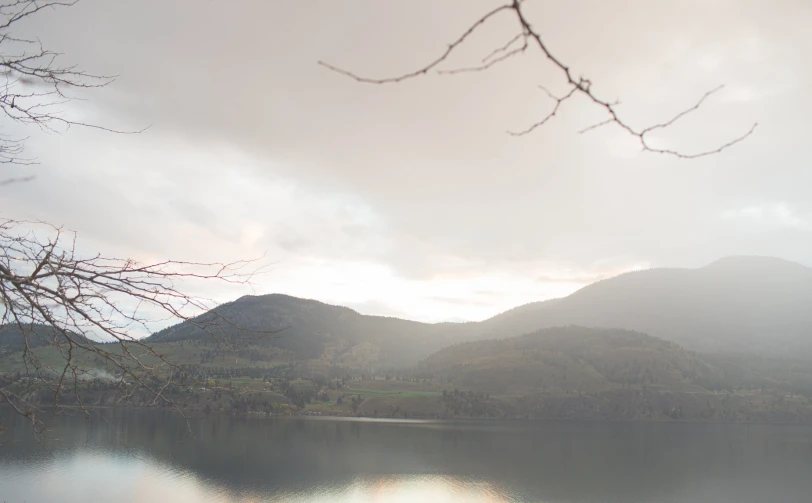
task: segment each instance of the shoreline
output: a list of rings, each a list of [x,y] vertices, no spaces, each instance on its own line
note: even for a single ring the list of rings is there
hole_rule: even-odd
[[[324,414],[305,413],[282,414],[254,412],[245,414],[220,412],[207,414],[195,407],[183,411],[182,417],[189,419],[213,418],[219,416],[247,419],[268,419],[287,418],[357,422],[374,422],[394,424],[399,423],[425,424],[458,423],[472,423],[483,424],[503,422],[518,423],[588,423],[592,424],[605,423],[690,424],[765,425],[783,425],[812,426],[812,421],[750,421],[738,420],[690,418],[677,419],[667,418],[600,418],[578,417],[567,418],[545,417],[472,417],[465,416],[447,417],[414,416],[410,417],[378,417],[362,415]],[[66,406],[62,408],[78,412],[103,410],[116,411],[136,410],[141,411],[162,411],[178,415],[178,410],[172,407],[135,405],[91,405],[83,407],[75,405]],[[1,408],[9,408],[7,404],[0,404]],[[0,433],[4,430],[0,424]]]

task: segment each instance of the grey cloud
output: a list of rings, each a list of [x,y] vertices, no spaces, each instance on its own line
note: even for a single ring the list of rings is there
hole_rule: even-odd
[[[727,86],[698,112],[661,136],[689,152],[720,143],[760,121],[756,135],[721,155],[688,161],[637,153],[636,142],[612,127],[579,136],[577,131],[597,118],[584,102],[567,103],[558,117],[537,133],[517,139],[504,133],[530,124],[552,106],[536,84],[559,90],[560,78],[543,60],[529,55],[483,73],[418,79],[393,86],[365,86],[325,70],[315,62],[323,59],[375,77],[405,71],[430,59],[493,2],[484,1],[426,2],[267,2],[236,0],[225,9],[220,2],[84,0],[75,7],[32,21],[30,30],[84,68],[122,76],[111,87],[92,93],[87,118],[116,127],[154,126],[137,139],[71,132],[63,139],[38,140],[43,163],[37,183],[2,196],[5,207],[51,219],[60,217],[98,241],[157,254],[211,246],[211,256],[224,250],[269,250],[272,256],[364,261],[384,265],[401,277],[422,281],[443,276],[474,276],[499,269],[553,283],[560,276],[540,275],[531,267],[541,260],[567,260],[581,269],[583,282],[603,277],[595,262],[614,257],[620,269],[635,264],[698,266],[724,255],[753,253],[776,255],[810,264],[812,241],[797,225],[768,230],[748,219],[719,216],[771,202],[784,204],[803,220],[812,179],[808,139],[811,71],[807,63],[812,9],[809,3],[744,1],[657,3],[642,1],[527,4],[531,15],[555,52],[594,82],[596,93],[623,101],[621,109],[635,126],[660,121],[692,104],[704,92],[722,83]],[[145,174],[140,178],[116,167],[83,166],[82,160],[103,143],[137,153]],[[481,33],[456,62],[475,61],[507,38],[509,23],[503,19]],[[220,148],[238,153],[213,157],[215,166],[202,167],[167,154],[175,150],[199,152],[202,160]]]
[[[299,253],[313,247],[315,243],[303,236],[296,234],[283,235],[278,236],[273,240],[283,249],[293,253]]]

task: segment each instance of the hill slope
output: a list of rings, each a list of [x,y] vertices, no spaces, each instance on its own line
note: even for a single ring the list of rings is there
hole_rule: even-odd
[[[269,336],[254,342],[288,351],[291,359],[320,359],[326,362],[357,368],[378,369],[413,365],[441,348],[458,342],[512,337],[551,327],[570,325],[627,329],[681,344],[686,349],[708,353],[753,355],[812,360],[812,269],[779,259],[755,257],[732,257],[695,269],[654,269],[628,273],[587,286],[567,297],[524,305],[478,323],[428,324],[394,318],[362,315],[348,308],[282,295],[247,296],[219,307],[215,311],[236,325],[251,331],[285,330],[276,337]],[[195,339],[206,334],[187,322],[152,335],[153,342]],[[214,322],[213,331],[232,337],[240,336],[239,330],[209,314],[198,318],[196,322]]]
[[[779,259],[758,257],[729,257],[697,269],[654,269],[628,273],[592,284],[558,301],[529,304],[501,314],[481,323],[475,336],[485,338],[502,337],[548,327],[572,324],[596,327],[613,327],[639,331],[675,342],[693,350],[712,353],[741,353],[812,357],[812,269]]]
[[[207,333],[194,325],[205,325],[208,331],[221,337],[246,339],[253,345],[276,347],[289,351],[292,359],[325,359],[332,363],[358,368],[406,366],[411,365],[427,354],[423,348],[429,338],[442,329],[444,325],[434,325],[392,318],[362,315],[349,308],[329,305],[315,300],[301,299],[279,294],[258,296],[246,296],[218,307],[214,311],[193,319],[194,323],[182,323],[153,334],[148,340],[155,342],[170,342],[208,337]],[[279,330],[279,334],[267,335],[250,333]],[[219,316],[229,320],[224,322]]]
[[[418,366],[420,371],[439,376],[463,389],[472,389],[496,393],[525,394],[537,392],[564,392],[568,390],[577,390],[590,392],[641,386],[672,391],[702,391],[718,381],[718,374],[712,365],[695,355],[687,352],[675,344],[637,332],[615,329],[601,329],[569,326],[546,329],[515,338],[463,343],[448,347],[432,355]]]
[[[24,324],[23,327],[24,332],[20,330],[19,325],[12,323],[0,324],[0,350],[11,352],[22,351],[27,346],[32,349],[54,344],[54,340],[64,342],[61,334],[51,326],[43,324]],[[71,337],[75,340],[85,340],[83,336],[70,331]]]

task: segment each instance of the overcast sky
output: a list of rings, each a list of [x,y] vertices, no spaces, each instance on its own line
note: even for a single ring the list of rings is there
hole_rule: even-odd
[[[621,100],[625,120],[638,127],[658,122],[692,105],[704,92],[724,83],[726,87],[696,113],[658,137],[658,144],[691,152],[715,147],[759,124],[754,136],[721,154],[691,161],[641,152],[635,139],[610,126],[584,135],[577,131],[603,116],[582,99],[564,105],[556,119],[530,135],[516,138],[505,133],[531,124],[554,105],[537,86],[563,91],[562,75],[534,51],[482,73],[426,77],[387,86],[363,85],[316,65],[320,59],[375,78],[408,72],[433,59],[475,19],[499,4],[499,0],[302,1],[82,0],[78,5],[32,18],[23,28],[88,71],[119,76],[114,83],[65,108],[72,117],[120,129],[150,128],[142,134],[125,136],[75,128],[59,136],[30,131],[29,151],[41,164],[23,169],[37,179],[0,190],[2,216],[41,219],[77,230],[82,249],[141,259],[230,260],[266,255],[274,268],[259,280],[256,293],[280,292],[353,307],[361,312],[430,321],[483,319],[518,304],[565,295],[592,281],[635,268],[667,266],[698,267],[725,255],[772,255],[812,265],[812,79],[812,3],[805,0],[563,1],[527,0],[527,14],[552,51],[581,75],[588,76],[598,97]],[[507,13],[484,28],[446,67],[475,63],[517,32],[514,19]],[[218,288],[206,294],[227,302],[245,291]],[[23,168],[2,168],[17,176]]]

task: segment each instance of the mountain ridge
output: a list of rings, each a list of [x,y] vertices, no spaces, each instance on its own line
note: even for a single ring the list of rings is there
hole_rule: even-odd
[[[365,360],[374,367],[400,367],[413,365],[439,349],[459,342],[512,337],[556,326],[575,325],[636,331],[676,343],[690,350],[712,353],[766,354],[772,356],[812,356],[812,270],[798,263],[772,257],[734,256],[720,259],[700,268],[655,268],[628,272],[590,284],[565,297],[530,303],[513,308],[483,321],[461,323],[447,322],[434,324],[397,318],[362,314],[350,308],[283,294],[247,295],[213,310],[246,330],[286,329],[281,336],[268,343],[292,352],[299,359],[322,359],[334,365]],[[152,335],[150,341],[182,340],[203,334],[182,323]],[[224,329],[225,336],[236,335]]]

